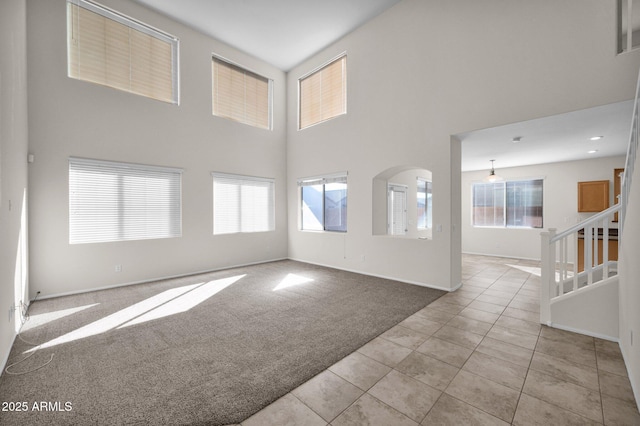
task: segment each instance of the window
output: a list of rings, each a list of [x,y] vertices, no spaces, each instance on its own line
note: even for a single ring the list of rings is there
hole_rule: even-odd
[[[407,210],[406,203],[408,187],[404,185],[388,184],[388,231],[389,235],[404,235],[408,232],[407,225]]]
[[[346,55],[344,55],[299,80],[299,94],[300,98],[299,113],[299,129],[303,129],[346,113]]]
[[[68,46],[68,73],[69,77],[107,86],[128,92],[175,104],[179,103],[178,88],[178,39],[174,37],[98,4],[85,0],[68,0],[67,10],[68,16],[67,30]]]
[[[217,173],[213,173],[213,231],[214,235],[234,233],[257,232],[273,231],[275,227],[274,212],[274,189],[275,183],[274,179],[263,178]]]
[[[422,178],[417,178],[417,228],[423,230],[432,228],[432,182]]]
[[[617,0],[617,11],[618,43],[617,52],[620,53],[627,52],[637,48],[640,46],[640,0]]]
[[[212,59],[212,114],[256,127],[266,129],[271,129],[271,90],[272,84],[271,80],[251,72],[215,56]]]
[[[528,180],[473,184],[473,225],[480,227],[499,227],[542,228],[543,216],[543,179]]]
[[[71,157],[69,161],[69,240],[71,244],[181,237],[181,182],[182,170],[178,169],[77,158]]]
[[[301,193],[302,205],[301,214],[302,230],[310,230],[347,232],[347,178],[346,174],[339,174],[339,175],[301,180],[298,183],[301,188]]]

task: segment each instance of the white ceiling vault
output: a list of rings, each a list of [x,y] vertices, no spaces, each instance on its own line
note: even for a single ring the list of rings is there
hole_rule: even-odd
[[[392,7],[401,0],[148,0],[133,0],[266,62],[284,71],[288,71],[308,58],[368,21]],[[633,103],[629,101],[488,129],[468,132],[457,135],[462,141],[462,171],[489,169],[493,158],[497,169],[508,167],[620,155],[625,155],[628,142]],[[601,140],[591,141],[592,136],[603,136]],[[520,137],[520,142],[512,143],[513,137]]]
[[[275,66],[284,71],[288,71],[298,64],[397,3],[400,0],[179,0],[134,0],[139,3],[175,19],[210,36]]]

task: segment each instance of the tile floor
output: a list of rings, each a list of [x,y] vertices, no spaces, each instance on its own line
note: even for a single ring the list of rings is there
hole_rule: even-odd
[[[618,344],[539,325],[539,277],[536,273],[538,263],[508,259],[465,255],[463,259],[463,288],[442,297],[243,422],[241,426],[294,425],[444,425],[640,425],[640,418]]]

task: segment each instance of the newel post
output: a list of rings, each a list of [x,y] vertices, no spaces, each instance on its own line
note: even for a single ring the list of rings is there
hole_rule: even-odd
[[[546,232],[541,232],[541,278],[540,301],[540,323],[550,325],[551,321],[550,303],[552,295],[552,285],[555,289],[555,261],[556,257],[555,248],[555,243],[551,244],[551,239],[556,235],[556,228],[551,228]]]

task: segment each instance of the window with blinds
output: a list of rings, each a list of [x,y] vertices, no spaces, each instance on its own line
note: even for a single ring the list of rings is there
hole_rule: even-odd
[[[243,233],[273,231],[275,227],[275,179],[218,173],[212,173],[213,179],[213,235],[236,233]]]
[[[175,104],[179,104],[178,73],[178,39],[174,37],[98,4],[85,0],[67,0],[68,73],[69,77],[107,86],[128,92]]]
[[[534,180],[526,180],[473,184],[472,190],[473,196],[473,225],[479,227],[537,228],[543,228],[543,179]]]
[[[301,188],[301,229],[306,230],[347,232],[347,174],[338,174],[329,176],[299,180],[298,184]]]
[[[342,56],[299,80],[299,129],[303,129],[346,113],[346,55]]]
[[[213,115],[225,118],[245,124],[264,129],[271,129],[271,93],[272,81],[213,55],[212,62],[212,107]]]
[[[182,169],[177,169],[70,157],[69,162],[69,240],[71,244],[151,239],[181,237],[181,185]]]

